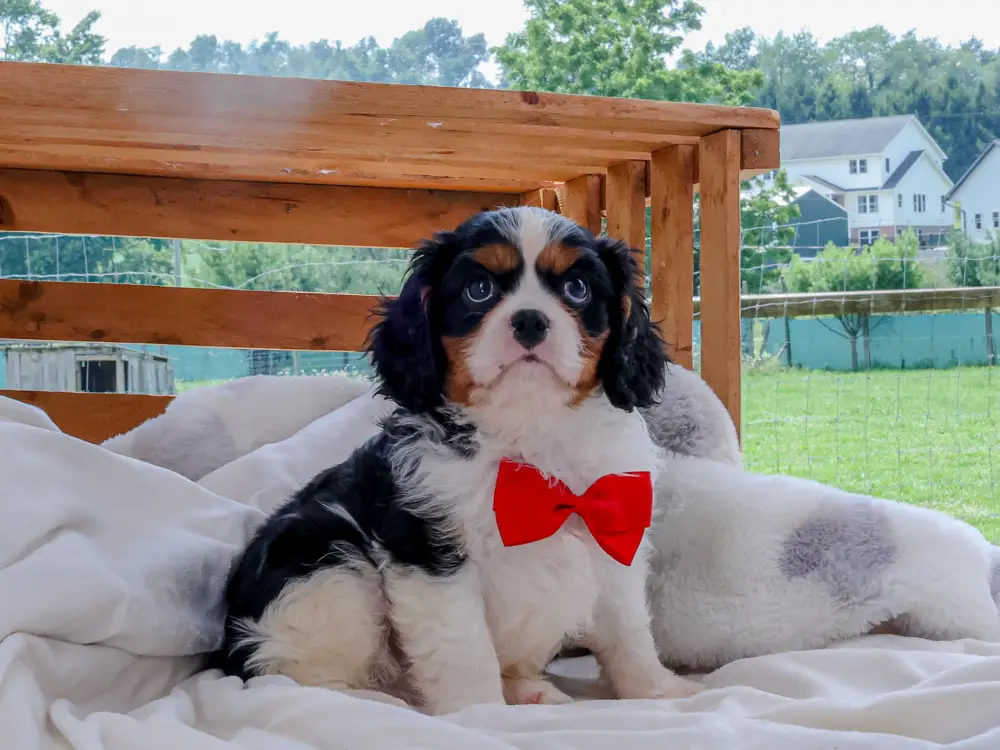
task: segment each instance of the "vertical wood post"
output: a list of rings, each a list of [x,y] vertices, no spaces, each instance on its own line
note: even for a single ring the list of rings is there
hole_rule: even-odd
[[[601,228],[601,175],[584,175],[566,182],[559,192],[560,209],[563,215],[596,234],[600,234]]]
[[[740,224],[740,170],[741,138],[738,130],[723,130],[702,138],[699,145],[700,207],[701,375],[725,405],[739,431],[741,427],[741,361],[740,268],[741,231]]]
[[[635,258],[637,263],[638,281],[642,289],[646,289],[646,265],[645,250],[646,240],[645,223],[646,163],[642,161],[627,161],[611,166],[608,170],[606,181],[606,227],[608,236],[626,243],[635,250]]]
[[[521,194],[519,201],[519,206],[534,206],[546,209],[552,211],[558,211],[558,203],[556,193],[553,189],[544,188]]]
[[[685,368],[691,369],[693,365],[694,226],[693,207],[696,150],[694,146],[681,145],[667,147],[653,153],[650,172],[651,229],[651,291],[653,320],[658,322],[669,345],[672,359]]]

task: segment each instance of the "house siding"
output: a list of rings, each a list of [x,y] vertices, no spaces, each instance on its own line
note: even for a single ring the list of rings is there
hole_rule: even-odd
[[[1000,212],[1000,147],[994,146],[978,165],[974,171],[967,176],[951,197],[951,201],[960,205],[964,229],[971,238],[979,242],[985,242],[991,233],[994,237],[1000,236],[1000,229],[993,227],[992,215],[994,211]],[[978,212],[982,218],[982,227],[976,230],[975,216]]]
[[[803,257],[813,257],[830,242],[840,247],[847,246],[850,242],[847,211],[814,191],[808,191],[793,202],[800,208],[800,216],[793,222],[796,226],[796,234],[793,244],[796,253]]]

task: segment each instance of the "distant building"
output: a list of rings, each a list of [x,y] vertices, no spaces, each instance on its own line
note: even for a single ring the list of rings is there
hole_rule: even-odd
[[[847,210],[850,243],[865,246],[881,236],[892,238],[909,228],[914,230],[924,245],[937,244],[953,225],[953,212],[946,202],[953,183],[942,168],[947,155],[913,115],[898,116],[785,125],[781,129],[781,163],[793,185],[807,187]]]
[[[995,237],[1000,236],[1000,138],[990,143],[955,185],[948,196],[948,200],[958,210],[962,227],[971,238],[984,243],[990,235]]]
[[[841,205],[811,188],[796,188],[797,197],[791,202],[799,207],[799,217],[793,221],[796,233],[792,245],[798,255],[807,258],[813,257],[829,243],[842,247],[850,246],[849,218],[847,210]]]
[[[25,343],[7,342],[0,346],[0,358],[4,366],[4,387],[11,389],[111,393],[173,394],[174,390],[174,370],[167,357],[138,349],[115,345]]]

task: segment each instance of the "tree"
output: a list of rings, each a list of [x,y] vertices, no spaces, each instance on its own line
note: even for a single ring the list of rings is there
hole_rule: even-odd
[[[206,72],[430,85],[488,87],[489,83],[480,68],[490,57],[483,33],[466,37],[457,21],[434,17],[421,28],[408,32],[387,47],[381,47],[374,38],[368,37],[351,46],[323,39],[304,45],[294,45],[273,33],[246,45],[209,35],[199,35],[185,48],[177,48],[164,59],[161,47],[142,48],[132,47],[119,49],[110,59],[114,66]]]
[[[46,10],[38,0],[0,0],[0,60],[11,60],[94,65],[103,60],[105,39],[91,30],[100,18],[100,12],[91,11],[68,33],[64,34],[60,29],[60,18],[55,14]]]
[[[830,244],[810,262],[795,255],[783,276],[790,292],[810,293],[920,288],[923,283],[923,269],[917,260],[919,241],[912,230],[908,230],[894,243],[882,238],[858,252],[852,248],[839,248]],[[850,342],[852,367],[856,371],[859,366],[857,342],[860,335],[864,340],[866,368],[871,368],[870,345],[871,322],[869,313],[847,313],[834,316],[840,324],[842,332],[829,329]]]
[[[314,292],[335,292],[365,294],[395,294],[401,288],[407,257],[398,250],[259,243],[185,243],[183,249],[185,274],[216,286],[262,290],[288,290]]]
[[[752,100],[752,88],[761,81],[759,72],[729,70],[719,63],[685,52],[677,69],[670,70],[666,59],[678,51],[686,33],[700,28],[703,8],[691,0],[523,0],[530,16],[523,30],[508,36],[503,45],[493,50],[502,69],[503,85],[520,89],[674,101],[714,101],[742,105]]]
[[[134,238],[43,235],[34,234],[13,235],[0,235],[0,276],[27,278],[56,278],[66,280],[116,282],[161,285],[173,283],[173,269],[172,252],[166,241]]]
[[[956,230],[950,235],[948,245],[948,271],[949,277],[955,287],[1000,286],[1000,235],[990,236],[988,242],[978,243],[971,240],[965,233]],[[992,310],[989,306],[984,309],[985,334],[989,363],[994,364],[996,355],[994,348]]]
[[[743,183],[741,194],[741,278],[743,286],[752,293],[767,293],[777,291],[776,286],[783,268],[792,258],[791,246],[795,236],[795,227],[790,224],[800,213],[798,206],[792,202],[795,196],[784,170],[779,170],[773,182],[769,184],[761,177]]]

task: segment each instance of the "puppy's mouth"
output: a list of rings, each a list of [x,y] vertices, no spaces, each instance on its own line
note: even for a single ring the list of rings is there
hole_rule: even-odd
[[[500,366],[500,374],[486,387],[493,387],[511,371],[520,366],[524,366],[539,365],[548,370],[555,380],[568,386],[570,386],[551,364],[534,353],[528,352],[512,361]]]

